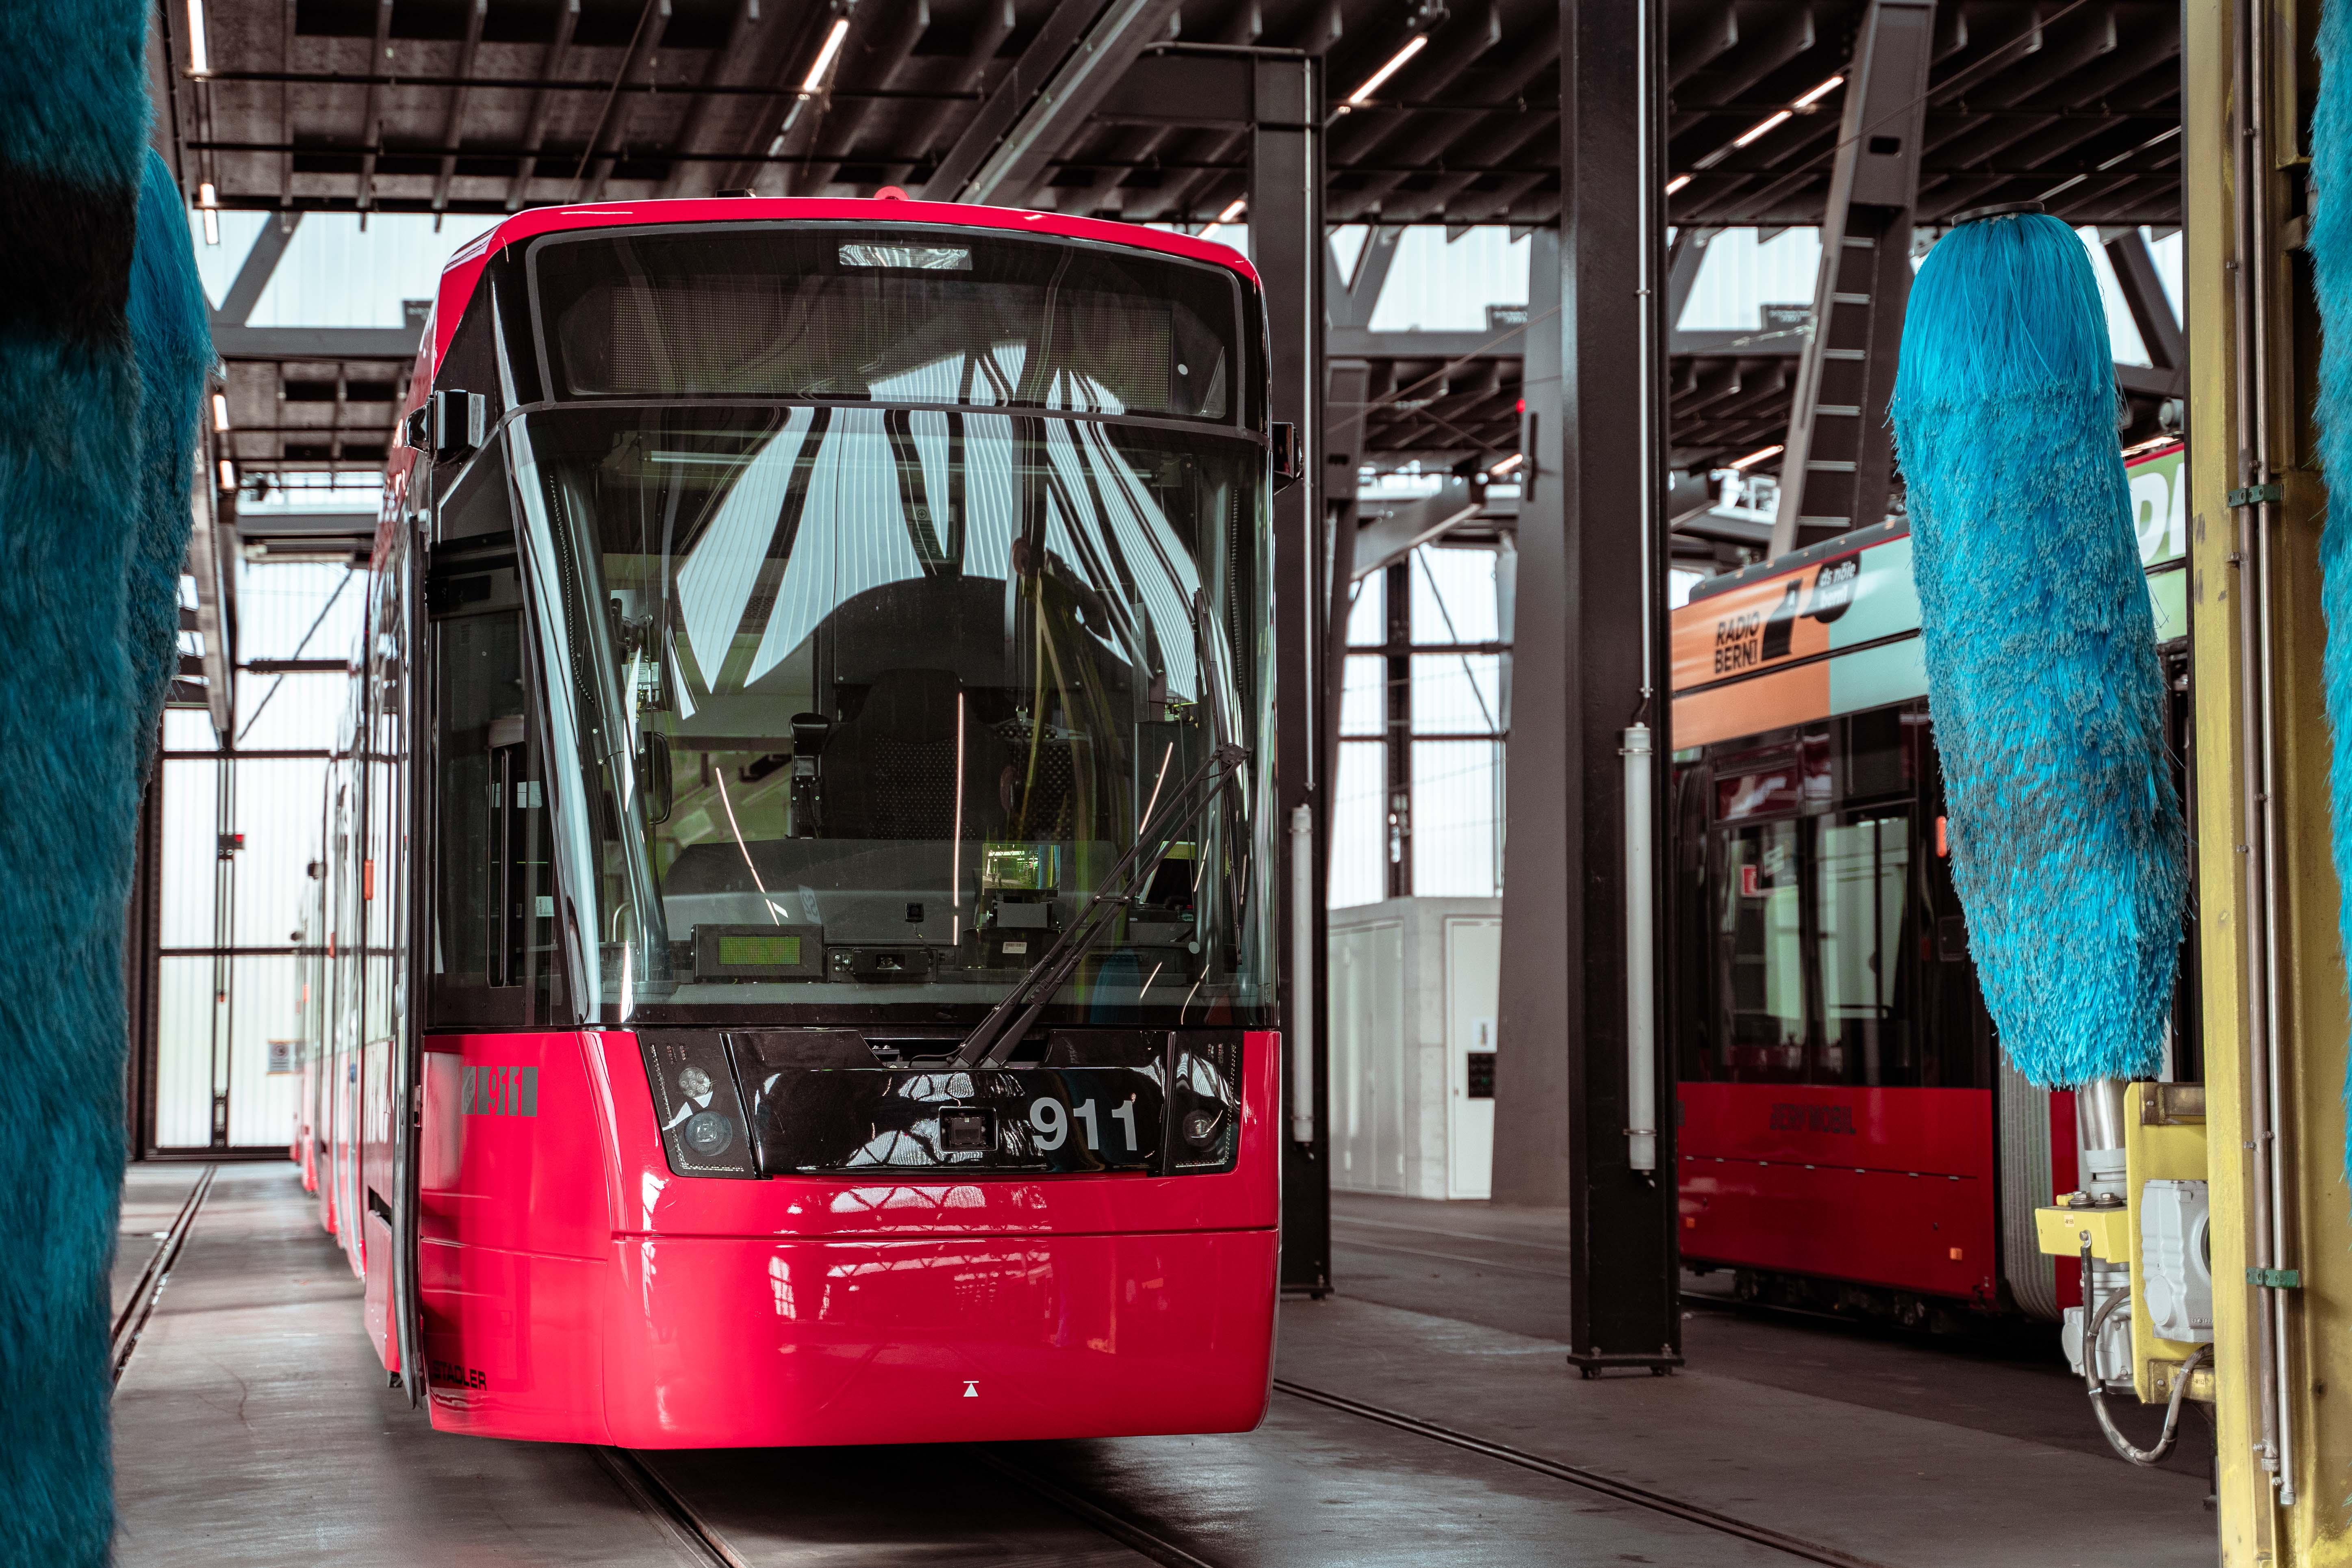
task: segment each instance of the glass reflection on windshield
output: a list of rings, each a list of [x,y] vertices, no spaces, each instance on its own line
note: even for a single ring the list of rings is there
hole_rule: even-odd
[[[525,561],[556,721],[557,817],[567,888],[593,888],[593,909],[576,909],[583,988],[629,1018],[638,1008],[992,1003],[1053,944],[1131,843],[1157,790],[1189,775],[1215,745],[1207,693],[1228,703],[1221,726],[1259,751],[1252,767],[1169,837],[1157,868],[1059,997],[1097,1022],[1235,1020],[1259,1001],[1263,872],[1246,804],[1264,783],[1265,583],[1259,450],[1229,437],[992,412],[808,407],[562,411],[527,416],[514,432]]]

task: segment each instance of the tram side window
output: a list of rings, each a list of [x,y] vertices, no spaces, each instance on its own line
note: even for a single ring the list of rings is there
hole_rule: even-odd
[[[1686,764],[1677,767],[1674,781],[1674,882],[1671,901],[1673,973],[1680,1004],[1671,1011],[1677,1042],[1677,1075],[1684,1081],[1704,1081],[1713,1077],[1718,1021],[1703,1001],[1705,993],[1697,988],[1708,972],[1715,916],[1708,900],[1708,774],[1701,765]]]
[[[1692,769],[1679,783],[1678,839],[1696,845],[1678,866],[1699,917],[1677,935],[1678,971],[1701,982],[1683,1016],[1681,1067],[1685,1079],[1886,1087],[1972,1087],[1977,1079],[1964,1029],[1955,1036],[1944,1017],[1956,979],[1934,962],[1935,913],[1948,899],[1948,879],[1922,837],[1923,775],[1934,766],[1923,710],[1910,704],[1770,733]]]
[[[1877,1087],[1918,1084],[1923,1080],[1913,1020],[1914,962],[1906,935],[1910,859],[1910,816],[1906,809],[1850,813],[1844,820],[1821,818],[1809,825],[1817,834],[1812,886],[1822,1003],[1822,1026],[1816,1080]]]
[[[1807,1013],[1802,881],[1798,862],[1799,838],[1806,822],[1787,820],[1735,827],[1725,836],[1718,901],[1718,992],[1726,1015],[1722,1035],[1723,1077],[1741,1082],[1803,1082],[1806,1078]]]
[[[431,959],[435,1023],[522,1023],[551,1017],[556,971],[551,915],[543,912],[549,893],[544,790],[527,733],[520,615],[512,607],[443,616],[433,624],[437,650],[436,858]],[[514,569],[509,565],[447,577],[436,584],[436,601],[463,609],[480,603],[512,603]]]
[[[1924,715],[1900,705],[1853,715],[1841,721],[1843,763],[1843,795],[1851,800],[1909,792],[1914,788],[1913,737]]]

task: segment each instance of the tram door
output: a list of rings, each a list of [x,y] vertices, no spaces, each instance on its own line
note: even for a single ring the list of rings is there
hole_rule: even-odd
[[[1449,1159],[1446,1196],[1456,1199],[1486,1199],[1491,1194],[1500,932],[1500,920],[1456,917],[1445,921],[1445,1039],[1448,1068]]]

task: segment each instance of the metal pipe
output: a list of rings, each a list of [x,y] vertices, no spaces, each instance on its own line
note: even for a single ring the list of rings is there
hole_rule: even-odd
[[[1637,1173],[1654,1173],[1657,1166],[1655,1008],[1653,874],[1652,748],[1649,726],[1638,723],[1623,731],[1624,847],[1627,1061],[1626,1128],[1629,1168]]]
[[[2252,608],[2257,612],[2259,715],[2261,733],[2260,816],[2265,1002],[2270,1035],[2264,1082],[2272,1266],[2282,1269],[2291,1266],[2285,1139],[2289,1124],[2284,1107],[2286,1076],[2277,1037],[2281,1004],[2277,817],[2273,544],[2279,522],[2274,489],[2271,331],[2275,247],[2270,198],[2273,174],[2266,121],[2272,104],[2270,11],[2263,0],[2249,0],[2248,161],[2252,174],[2245,195],[2252,237],[2250,289],[2255,327],[2251,344],[2253,387],[2252,482],[2256,487]],[[2271,1313],[2278,1434],[2279,1502],[2288,1508],[2296,1502],[2292,1410],[2293,1342],[2288,1321],[2293,1298],[2289,1292],[2266,1284]]]
[[[2127,1198],[2125,1184],[2125,1081],[2114,1079],[2101,1079],[2084,1083],[2075,1089],[2078,1161],[2081,1187],[2095,1197],[2110,1197],[2119,1201]]]
[[[1315,1140],[1315,1074],[1312,982],[1314,972],[1315,892],[1313,815],[1310,806],[1300,803],[1290,813],[1292,946],[1289,1056],[1291,1063],[1290,1132],[1295,1142],[1310,1145]]]
[[[2270,840],[2262,826],[2268,804],[2269,696],[2264,675],[2267,637],[2267,505],[2253,499],[2268,480],[2266,354],[2262,310],[2269,292],[2263,280],[2261,191],[2268,177],[2260,159],[2260,0],[2238,0],[2234,16],[2232,323],[2233,391],[2240,458],[2237,493],[2239,680],[2244,786],[2242,822],[2245,912],[2261,918],[2242,921],[2240,940],[2247,955],[2247,1045],[2252,1166],[2249,1240],[2256,1268],[2273,1268],[2281,1235],[2274,1196],[2281,1173],[2275,1161],[2276,1065],[2273,1047],[2275,920],[2271,890]],[[2294,1495],[2284,1459],[2284,1319],[2275,1289],[2264,1285],[2255,1315],[2261,1455],[2284,1507]]]

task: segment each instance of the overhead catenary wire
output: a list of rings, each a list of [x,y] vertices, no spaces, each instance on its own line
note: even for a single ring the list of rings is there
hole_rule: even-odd
[[[309,646],[310,640],[339,601],[344,590],[360,573],[357,568],[347,568],[345,574],[299,643],[289,659],[299,659]],[[239,742],[247,735],[283,682],[286,672],[280,671],[237,733]]]

